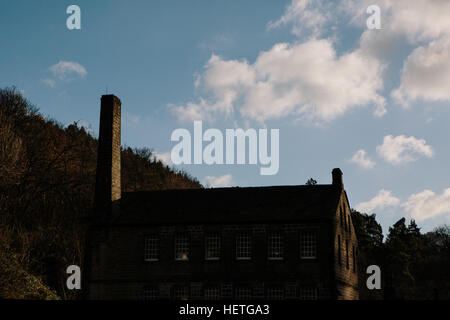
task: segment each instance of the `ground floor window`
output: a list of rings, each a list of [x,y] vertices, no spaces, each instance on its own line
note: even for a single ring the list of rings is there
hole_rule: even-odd
[[[307,287],[302,287],[300,288],[299,289],[299,296],[300,300],[317,300],[318,297],[317,292],[317,288]]]

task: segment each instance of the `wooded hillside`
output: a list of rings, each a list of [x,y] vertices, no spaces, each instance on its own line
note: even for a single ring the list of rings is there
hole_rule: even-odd
[[[24,298],[51,299],[59,297],[63,299],[76,298],[74,291],[68,291],[65,287],[66,276],[65,269],[70,264],[82,265],[84,230],[83,218],[91,213],[93,203],[98,141],[75,123],[65,127],[57,122],[46,118],[14,88],[0,89],[0,298]],[[138,149],[124,148],[122,152],[122,191],[129,191],[163,189],[198,188],[202,187],[198,181],[184,172],[180,172],[166,166],[154,158],[150,149]]]

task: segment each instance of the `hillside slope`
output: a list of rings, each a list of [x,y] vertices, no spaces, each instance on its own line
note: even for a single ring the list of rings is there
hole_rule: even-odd
[[[76,124],[64,127],[55,121],[46,119],[14,88],[0,89],[0,236],[3,244],[8,244],[8,249],[0,249],[0,258],[3,275],[0,279],[0,287],[11,289],[0,291],[0,298],[54,297],[50,293],[42,294],[41,290],[55,291],[60,298],[76,298],[76,293],[65,289],[65,268],[72,264],[81,265],[83,255],[84,227],[81,222],[91,211],[94,193],[97,147],[99,142]],[[175,189],[186,188],[201,188],[200,183],[187,174],[168,167],[155,159],[150,149],[137,149],[125,148],[122,152],[122,191]],[[39,283],[37,292],[28,292],[28,286],[17,285],[18,282],[28,283],[34,279]],[[16,292],[10,288],[16,288]]]

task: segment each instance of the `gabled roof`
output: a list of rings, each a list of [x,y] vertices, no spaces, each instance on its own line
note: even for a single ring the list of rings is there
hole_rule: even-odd
[[[315,185],[309,186],[302,185],[298,186],[274,186],[266,187],[195,189],[172,190],[122,193],[120,214],[112,224],[116,225],[175,224],[197,223],[204,224],[224,224],[248,222],[256,222],[309,221],[333,217],[337,209],[341,193],[343,189],[333,185]]]

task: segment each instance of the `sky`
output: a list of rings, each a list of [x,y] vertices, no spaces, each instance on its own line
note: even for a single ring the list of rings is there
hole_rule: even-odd
[[[375,213],[384,231],[402,217],[415,220],[424,232],[450,222],[450,150],[449,146],[450,96],[450,0],[352,0],[330,1],[291,0],[269,1],[254,0],[130,1],[0,1],[0,87],[16,86],[44,115],[66,125],[76,122],[97,136],[101,94],[114,94],[122,100],[122,144],[128,147],[150,147],[158,158],[170,165],[170,152],[175,144],[170,138],[174,129],[185,128],[193,133],[194,120],[202,120],[204,129],[279,129],[279,171],[273,175],[261,175],[258,164],[177,165],[209,186],[237,186],[302,185],[311,177],[321,184],[331,184],[331,169],[338,167],[343,171],[343,179],[351,207],[367,213]],[[81,29],[68,29],[66,22],[72,12],[66,13],[68,6],[76,4],[80,9]],[[380,29],[369,28],[367,21],[375,12],[366,9],[373,4],[380,8]]]

